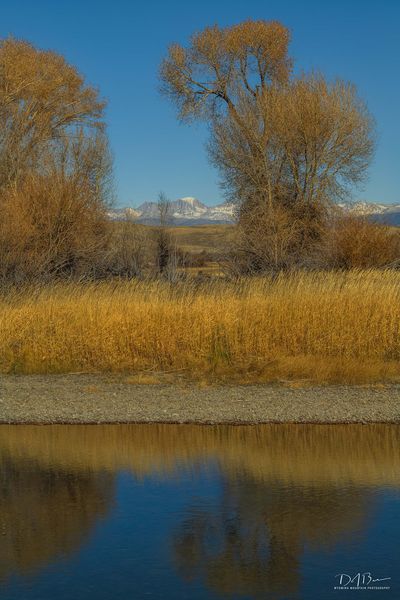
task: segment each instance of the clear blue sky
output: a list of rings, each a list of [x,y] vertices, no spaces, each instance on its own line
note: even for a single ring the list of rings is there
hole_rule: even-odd
[[[280,20],[292,30],[291,53],[298,69],[321,69],[330,79],[339,76],[355,83],[377,121],[378,147],[368,182],[354,197],[367,200],[391,203],[400,201],[400,45],[399,40],[400,18],[400,0],[240,0],[205,0],[196,2],[167,0],[137,2],[125,0],[6,0],[2,2],[0,34],[24,38],[41,47],[59,51],[85,75],[90,83],[96,84],[109,103],[107,117],[112,148],[115,156],[116,183],[120,205],[136,205],[146,200],[153,200],[162,188],[171,198],[192,195],[209,204],[215,204],[223,199],[218,184],[218,174],[208,163],[204,145],[208,135],[205,126],[179,125],[173,107],[158,94],[157,68],[170,42],[177,41],[184,43],[192,32],[209,24],[229,25],[248,18]]]

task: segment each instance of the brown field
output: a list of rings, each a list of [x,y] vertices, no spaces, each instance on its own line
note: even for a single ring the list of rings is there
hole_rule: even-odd
[[[365,383],[380,381],[400,381],[400,273],[396,271],[369,271],[301,273],[245,280],[234,283],[216,279],[204,284],[185,282],[174,286],[162,281],[115,281],[92,284],[56,284],[48,287],[3,293],[0,302],[0,371],[4,373],[61,373],[81,371],[94,372],[175,373],[200,381],[263,382],[297,380],[320,382]]]
[[[189,276],[195,276],[200,273],[204,275],[213,276],[218,276],[222,275],[222,271],[219,259],[227,250],[233,239],[235,229],[233,225],[221,225],[214,225],[182,226],[170,228],[170,232],[176,246],[181,250],[188,253],[189,257],[195,257],[201,254],[205,256],[204,264],[200,266],[185,266],[182,270]]]
[[[235,225],[216,224],[218,225],[202,225],[169,227],[168,229],[177,247],[184,251],[191,253],[200,253],[205,251],[210,253],[219,252],[225,252],[228,243],[233,239]],[[150,238],[158,227],[151,225],[145,225],[133,223],[132,226],[138,228],[144,233],[144,237]],[[114,226],[120,227],[122,222],[116,222]]]
[[[228,243],[232,240],[235,227],[234,225],[199,225],[197,226],[184,226],[174,227],[170,229],[171,233],[179,247],[188,252],[199,253],[203,251],[210,252],[224,252]]]
[[[172,246],[179,254],[184,255],[184,264],[177,267],[179,272],[183,272],[189,277],[196,276],[200,273],[210,276],[218,276],[222,275],[221,260],[232,245],[235,229],[234,225],[215,224],[215,225],[173,226],[167,228]],[[150,272],[154,269],[155,245],[158,226],[139,224],[131,222],[131,234],[134,239],[140,240],[139,245],[144,251],[144,272]],[[117,221],[112,224],[116,229],[126,227],[127,223]]]

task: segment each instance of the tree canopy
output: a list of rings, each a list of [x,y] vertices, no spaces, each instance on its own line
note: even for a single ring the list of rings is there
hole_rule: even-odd
[[[161,67],[162,91],[177,105],[179,118],[183,120],[198,118],[207,120],[211,130],[209,149],[211,159],[222,175],[222,185],[230,199],[238,203],[240,224],[247,229],[245,239],[268,237],[267,230],[274,233],[276,247],[285,248],[281,253],[294,255],[305,252],[319,236],[327,207],[337,200],[347,198],[354,186],[363,180],[374,149],[374,123],[365,104],[358,96],[355,86],[342,80],[330,82],[321,74],[295,76],[292,71],[292,60],[287,52],[290,39],[289,30],[277,21],[248,21],[229,27],[208,27],[192,36],[187,47],[176,44],[171,45]],[[287,263],[286,258],[282,261],[275,252],[275,265]]]
[[[40,50],[25,41],[9,38],[0,42],[0,187],[13,181],[29,170],[37,169],[44,151],[51,142],[59,141],[67,135],[74,137],[79,129],[101,129],[103,125],[103,112],[105,104],[98,96],[97,90],[86,84],[83,78],[73,66],[69,65],[63,57],[55,52]]]

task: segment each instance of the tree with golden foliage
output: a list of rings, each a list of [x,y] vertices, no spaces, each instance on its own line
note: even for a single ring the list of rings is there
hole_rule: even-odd
[[[358,98],[355,87],[340,80],[329,84],[322,75],[293,77],[292,61],[288,55],[289,33],[287,28],[275,21],[248,21],[231,27],[209,27],[193,35],[188,46],[172,45],[161,67],[162,90],[178,105],[180,119],[203,118],[211,124],[211,141],[209,147],[211,158],[222,174],[222,183],[228,195],[239,204],[239,227],[242,231],[241,239],[249,242],[244,248],[249,263],[256,270],[289,266],[301,260],[314,248],[324,231],[327,210],[332,202],[346,195],[352,186],[362,181],[373,151],[373,122],[364,103]]]
[[[227,110],[238,122],[242,121],[238,102],[244,97],[256,98],[262,96],[264,89],[271,84],[284,84],[289,80],[292,64],[287,54],[287,50],[290,37],[287,28],[277,22],[257,21],[248,21],[232,27],[220,28],[216,25],[192,35],[188,49],[176,43],[170,46],[168,53],[161,66],[162,90],[178,104],[180,118],[184,120],[192,117],[207,116]]]
[[[86,84],[83,77],[56,52],[39,50],[27,42],[10,38],[0,42],[0,232],[1,277],[18,281],[34,277],[43,277],[92,271],[96,256],[106,241],[105,209],[112,196],[112,160],[108,147],[103,115],[105,105],[94,88]]]
[[[27,171],[36,169],[42,153],[52,142],[57,141],[68,133],[71,137],[81,128],[94,128],[99,129],[103,127],[103,112],[105,103],[99,99],[95,89],[85,84],[83,77],[56,52],[39,50],[27,42],[10,38],[0,42],[0,187],[6,185],[25,175]]]

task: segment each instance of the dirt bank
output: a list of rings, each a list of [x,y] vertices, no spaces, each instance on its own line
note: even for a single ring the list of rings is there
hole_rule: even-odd
[[[328,423],[365,422],[400,422],[400,385],[367,387],[353,386],[339,386],[296,388],[274,385],[222,386],[202,388],[187,385],[155,385],[131,384],[126,376],[73,374],[59,375],[4,376],[0,378],[0,423],[84,423],[131,422],[224,423],[309,422]]]

